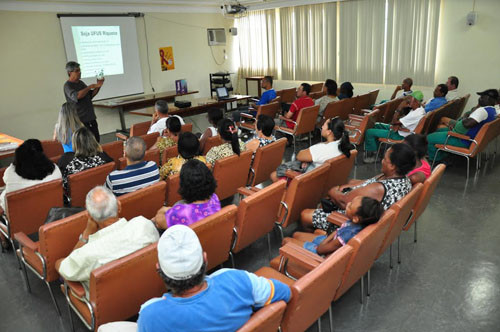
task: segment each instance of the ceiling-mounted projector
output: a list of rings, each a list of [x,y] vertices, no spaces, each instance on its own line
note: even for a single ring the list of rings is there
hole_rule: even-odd
[[[224,5],[226,4],[221,5],[221,9],[223,14],[231,15],[235,15],[240,14],[246,12],[247,9],[248,8],[240,4],[236,3],[237,4],[230,4]]]

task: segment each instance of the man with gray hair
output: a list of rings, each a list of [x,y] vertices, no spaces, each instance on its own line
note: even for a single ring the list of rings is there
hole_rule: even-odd
[[[104,82],[104,78],[98,79],[96,84],[92,84],[88,86],[82,81],[80,80],[81,76],[80,66],[77,62],[71,61],[66,64],[66,70],[69,78],[64,85],[64,94],[67,102],[75,105],[79,117],[81,121],[94,135],[97,141],[100,142],[100,136],[94,108],[92,102],[93,98],[99,91]]]
[[[159,181],[159,172],[158,167],[154,161],[143,161],[147,146],[145,142],[141,137],[133,136],[128,139],[126,143],[124,154],[127,161],[127,166],[122,170],[115,170],[108,175],[106,181],[106,187],[110,189],[116,196],[119,196],[151,185]]]
[[[82,282],[87,291],[91,272],[95,269],[107,263],[125,256],[158,241],[159,235],[153,223],[149,220],[141,216],[136,217],[128,221],[124,218],[118,218],[119,206],[116,197],[106,188],[102,186],[97,186],[86,195],[86,206],[88,214],[87,228],[80,234],[78,242],[69,256],[56,262],[56,268],[64,279],[71,281],[77,281]]]
[[[168,113],[168,103],[164,100],[158,100],[155,104],[155,110],[152,119],[151,123],[150,128],[147,133],[148,134],[152,133],[157,132],[161,135],[166,128],[166,121],[169,116]],[[180,119],[181,125],[185,124],[183,118],[177,115],[172,115]]]

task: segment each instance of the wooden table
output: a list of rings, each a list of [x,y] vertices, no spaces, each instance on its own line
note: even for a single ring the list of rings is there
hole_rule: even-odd
[[[176,107],[173,103],[168,103],[169,109],[168,114],[175,114],[181,116],[190,116],[206,112],[209,108],[214,107],[222,107],[228,103],[240,101],[247,100],[251,98],[251,96],[245,95],[232,95],[230,99],[225,99],[219,101],[208,97],[206,98],[196,98],[191,101],[192,105],[186,108],[180,108]],[[132,111],[129,113],[137,115],[147,116],[151,117],[154,112],[154,108],[147,108],[142,110],[136,111]]]
[[[253,76],[251,77],[246,77],[246,92],[248,95],[248,82],[251,81],[258,81],[258,95],[259,99],[261,97],[261,93],[262,91],[260,81],[265,77],[263,76]]]
[[[171,101],[175,100],[175,97],[186,95],[194,94],[200,91],[188,91],[187,93],[183,93],[179,94],[174,91],[168,91],[166,92],[157,93],[138,95],[134,96],[117,98],[109,99],[93,102],[94,107],[99,107],[116,110],[118,111],[120,119],[121,129],[122,132],[127,132],[124,115],[125,111],[133,110],[142,108],[152,106],[159,100],[164,100]]]
[[[24,141],[20,139],[13,137],[3,133],[0,133],[0,146],[4,144],[13,143],[17,144],[18,146],[22,144]],[[2,159],[10,157],[14,155],[15,148],[4,151],[0,151],[0,159]]]

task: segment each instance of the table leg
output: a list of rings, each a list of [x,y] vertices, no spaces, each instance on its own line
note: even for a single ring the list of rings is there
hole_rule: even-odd
[[[261,86],[260,81],[257,81],[258,89],[258,96],[260,99],[261,95]]]
[[[127,131],[125,120],[123,107],[118,107],[118,110],[120,119],[121,129],[120,131],[126,133]]]
[[[249,92],[248,87],[248,79],[246,79],[246,93],[248,96],[248,90]]]

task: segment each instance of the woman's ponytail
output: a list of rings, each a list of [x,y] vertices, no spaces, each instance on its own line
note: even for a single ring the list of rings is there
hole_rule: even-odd
[[[219,134],[223,140],[230,142],[232,147],[233,152],[239,156],[240,154],[240,148],[238,134],[238,129],[232,121],[228,119],[223,119],[219,121],[218,128]]]
[[[342,120],[339,117],[331,119],[328,128],[333,132],[335,140],[340,140],[339,148],[342,153],[348,158],[350,158],[351,152],[350,152],[353,146],[350,142],[349,135],[349,131],[345,130],[345,126]]]

